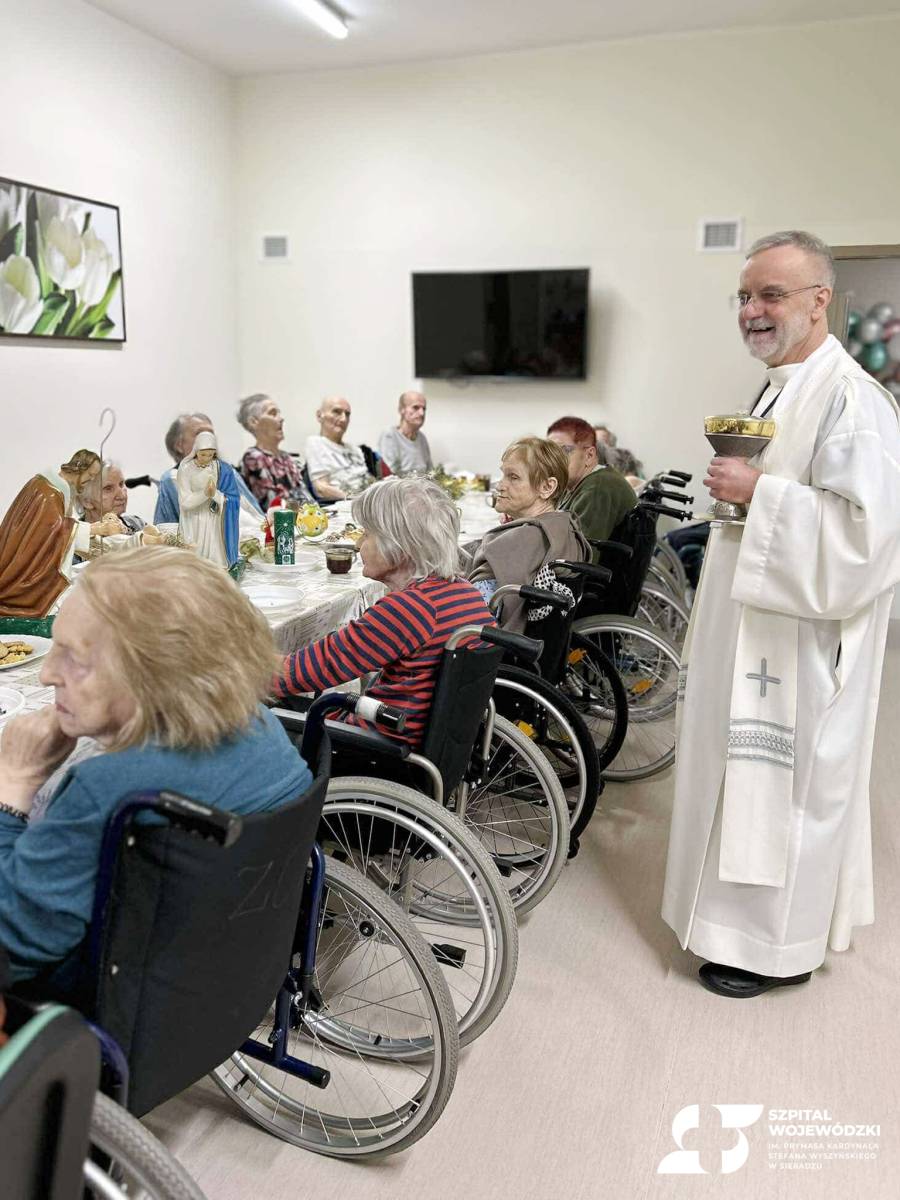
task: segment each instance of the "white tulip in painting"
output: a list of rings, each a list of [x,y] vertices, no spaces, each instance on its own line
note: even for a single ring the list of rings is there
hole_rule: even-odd
[[[85,273],[84,245],[75,222],[70,219],[62,220],[55,215],[50,221],[44,234],[44,253],[47,272],[55,284],[63,291],[80,288]]]
[[[31,332],[42,313],[43,305],[39,280],[31,261],[25,256],[13,255],[0,266],[0,325],[9,334],[25,334]]]

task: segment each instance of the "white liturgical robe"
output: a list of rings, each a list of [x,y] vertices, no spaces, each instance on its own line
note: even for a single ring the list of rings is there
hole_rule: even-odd
[[[771,976],[791,976],[821,966],[827,949],[847,949],[852,927],[874,921],[869,796],[869,777],[878,695],[893,588],[900,579],[900,420],[893,398],[859,367],[831,336],[804,362],[768,370],[769,386],[756,412],[773,400],[777,435],[753,463],[762,469],[745,524],[713,526],[691,619],[680,690],[675,793],[662,914],[685,948],[706,959]],[[724,799],[726,766],[740,758],[739,785]],[[738,697],[752,696],[752,719],[736,720]]]

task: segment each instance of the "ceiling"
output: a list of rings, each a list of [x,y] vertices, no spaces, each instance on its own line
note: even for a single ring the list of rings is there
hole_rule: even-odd
[[[782,25],[900,13],[900,0],[811,0],[693,0],[678,5],[668,0],[365,0],[343,0],[335,4],[347,18],[351,35],[344,41],[336,41],[310,23],[289,0],[127,0],[90,0],[94,6],[228,73],[238,75],[329,69],[443,58],[637,36]]]

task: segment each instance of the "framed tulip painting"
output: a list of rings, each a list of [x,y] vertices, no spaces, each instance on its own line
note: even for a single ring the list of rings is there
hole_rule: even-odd
[[[125,320],[119,211],[116,206],[37,187],[0,176],[0,335],[125,342]]]

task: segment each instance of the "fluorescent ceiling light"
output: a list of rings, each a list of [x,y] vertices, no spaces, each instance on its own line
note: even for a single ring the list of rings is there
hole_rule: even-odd
[[[294,0],[296,7],[308,18],[333,37],[340,39],[346,39],[349,33],[345,20],[323,0]]]

